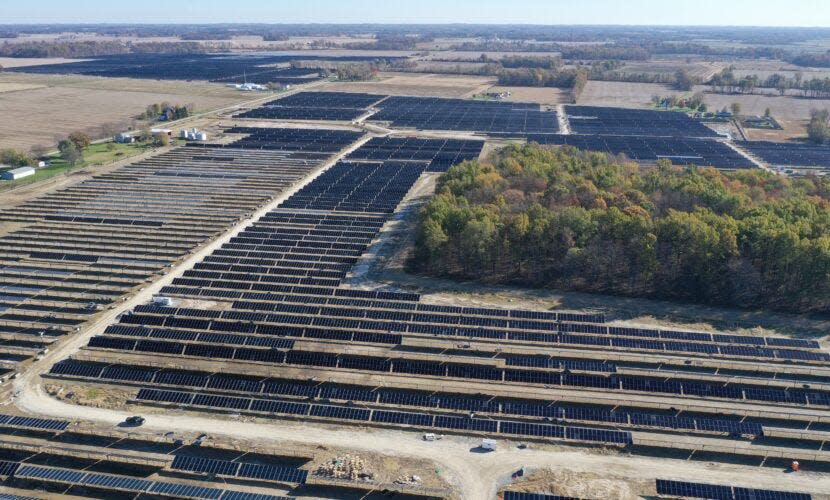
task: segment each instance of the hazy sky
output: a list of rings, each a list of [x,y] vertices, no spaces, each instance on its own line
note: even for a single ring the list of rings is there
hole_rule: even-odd
[[[499,0],[140,0],[136,1],[102,0],[0,0],[0,23],[105,23],[195,23],[240,22],[279,23],[451,23],[600,24],[802,26],[817,26],[830,27],[830,0]]]

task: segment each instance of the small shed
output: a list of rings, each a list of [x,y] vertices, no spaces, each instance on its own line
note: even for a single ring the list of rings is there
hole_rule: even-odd
[[[0,175],[0,179],[5,180],[16,180],[30,176],[35,174],[35,169],[27,166],[4,171]]]
[[[125,133],[120,133],[114,136],[114,142],[119,143],[127,143],[127,144],[136,142],[135,141],[135,137],[129,134]]]

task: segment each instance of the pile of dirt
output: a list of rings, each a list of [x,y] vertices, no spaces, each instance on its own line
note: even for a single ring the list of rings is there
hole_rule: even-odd
[[[615,477],[609,474],[600,475],[595,473],[574,471],[569,469],[540,469],[524,476],[523,480],[518,481],[508,488],[512,491],[517,491],[533,493],[543,493],[568,497],[587,498],[611,498],[623,500],[632,500],[639,499],[644,494],[653,494],[653,482],[647,481],[636,481]]]
[[[337,479],[346,479],[354,481],[362,480],[363,481],[369,481],[374,478],[374,474],[367,470],[364,460],[358,455],[346,454],[345,456],[333,458],[322,465],[316,470],[316,475],[326,477]]]

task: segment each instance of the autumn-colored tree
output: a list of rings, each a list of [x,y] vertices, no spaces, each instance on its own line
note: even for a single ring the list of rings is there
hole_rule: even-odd
[[[68,139],[73,143],[74,143],[77,149],[82,151],[90,145],[91,141],[91,137],[86,133],[82,131],[74,131],[68,135]]]
[[[412,271],[473,280],[747,307],[764,307],[794,311],[828,311],[830,301],[830,179],[818,177],[791,179],[759,170],[724,173],[712,168],[676,167],[667,161],[643,170],[637,164],[603,154],[534,145],[512,145],[484,161],[471,161],[456,165],[440,178],[434,198],[420,211],[414,256],[410,262]]]

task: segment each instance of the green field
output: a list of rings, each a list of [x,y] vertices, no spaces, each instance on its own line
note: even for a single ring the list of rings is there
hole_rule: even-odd
[[[133,156],[157,148],[153,145],[144,143],[120,144],[112,142],[92,144],[84,150],[83,159],[73,166],[64,161],[57,153],[50,155],[50,162],[49,166],[37,169],[34,175],[15,181],[0,181],[0,190],[8,190],[22,185],[35,183],[59,175],[64,174],[87,167],[102,165]]]

